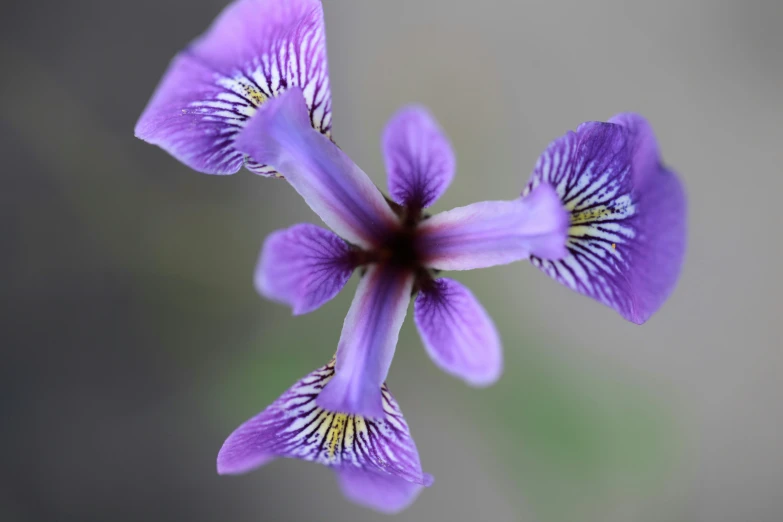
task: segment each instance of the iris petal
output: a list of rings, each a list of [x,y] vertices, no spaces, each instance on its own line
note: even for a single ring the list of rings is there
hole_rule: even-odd
[[[413,274],[383,265],[371,265],[357,287],[356,294],[346,317],[337,351],[336,375],[318,398],[318,404],[329,410],[355,414],[379,419],[383,414],[382,399],[379,390],[387,375],[395,350],[400,330],[406,314],[413,284]]]
[[[295,315],[311,312],[336,296],[348,281],[354,269],[349,246],[332,232],[310,224],[299,224],[284,230],[278,231],[269,236],[265,242],[255,275],[256,289],[266,297],[290,305]]]
[[[398,219],[378,189],[361,169],[329,139],[310,128],[306,108],[299,88],[294,88],[265,104],[237,137],[236,147],[258,161],[273,166],[282,173],[293,187],[330,228],[350,243],[364,247],[376,246],[385,239],[397,225]]]
[[[430,267],[443,270],[467,270],[505,264],[528,258],[532,254],[540,254],[555,257],[565,255],[567,216],[560,199],[552,188],[543,183],[524,198],[512,201],[495,201],[481,202],[458,208],[438,214],[420,224],[420,251],[425,264]]]
[[[344,495],[353,502],[388,514],[395,514],[405,509],[412,504],[423,488],[422,485],[402,479],[395,475],[347,468],[337,471],[339,483]]]
[[[334,375],[334,360],[327,365],[311,373],[299,381],[262,412],[244,423],[229,436],[218,454],[217,465],[219,474],[238,474],[250,471],[277,457],[296,458],[326,465],[336,470],[346,495],[353,500],[382,511],[398,511],[411,502],[422,486],[430,486],[433,481],[432,476],[422,472],[419,456],[407,424],[395,400],[384,384],[379,390],[382,398],[383,412],[381,417],[373,419],[327,411],[316,404],[316,398]],[[359,492],[369,493],[361,499]]]
[[[440,278],[421,289],[415,301],[414,318],[428,353],[435,363],[445,371],[463,379],[470,384],[476,386],[488,386],[498,379],[502,370],[502,350],[500,340],[494,324],[485,310],[469,289],[454,280],[444,278]]]
[[[653,133],[646,121],[638,115],[624,114],[615,117],[612,123],[589,122],[553,142],[539,159],[527,190],[533,190],[541,183],[548,183],[554,186],[570,214],[567,246],[569,255],[559,261],[533,255],[532,263],[563,284],[613,308],[626,319],[638,324],[644,323],[666,300],[676,284],[684,258],[686,230],[686,205],[684,191],[676,175],[661,165]]]
[[[225,9],[205,34],[174,58],[136,126],[136,136],[162,148],[193,169],[209,174],[231,174],[237,172],[245,161],[243,154],[234,148],[234,138],[260,104],[294,86],[300,86],[305,94],[311,125],[328,136],[331,128],[331,104],[322,7],[319,0],[238,0]],[[273,175],[275,170],[251,160],[246,165],[255,172],[264,175]]]
[[[389,192],[393,200],[401,205],[421,209],[432,205],[446,190],[453,179],[456,162],[450,143],[430,113],[422,107],[413,106],[400,110],[388,123],[383,136],[382,145],[388,177]]]

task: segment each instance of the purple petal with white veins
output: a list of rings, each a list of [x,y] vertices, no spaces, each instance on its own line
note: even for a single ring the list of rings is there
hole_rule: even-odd
[[[305,103],[299,88],[293,88],[278,97],[267,102],[248,123],[246,127],[236,138],[236,147],[256,160],[276,168],[330,228],[347,241],[360,246],[368,247],[378,244],[386,238],[397,225],[398,219],[380,192],[364,172],[360,169],[330,140],[310,127]]]
[[[502,371],[502,350],[500,340],[493,322],[483,307],[468,289],[456,281],[445,278],[434,280],[431,286],[426,286],[420,290],[415,301],[414,318],[427,351],[435,363],[445,371],[463,379],[470,384],[476,386],[486,386],[494,383],[499,377]]]
[[[369,507],[387,512],[400,510],[412,501],[422,486],[429,487],[433,482],[432,476],[422,471],[417,449],[405,420],[394,398],[384,384],[378,390],[382,398],[382,416],[376,419],[327,411],[316,404],[316,398],[334,375],[334,360],[327,365],[311,373],[299,381],[262,412],[244,423],[229,436],[218,454],[217,467],[219,474],[239,474],[248,472],[277,457],[294,458],[320,463],[334,469],[348,498]]]
[[[548,259],[546,255],[535,255],[530,261],[560,283],[613,308],[629,321],[642,325],[663,304],[675,287],[684,258],[686,238],[686,202],[683,188],[676,175],[661,164],[654,135],[650,126],[640,115],[620,113],[607,123],[589,122],[553,142],[538,160],[528,190],[546,182],[555,187],[570,214],[568,256],[559,260]]]
[[[231,174],[237,172],[247,158],[233,146],[235,136],[262,103],[291,87],[299,86],[305,94],[311,125],[328,136],[331,128],[331,104],[322,6],[320,0],[237,0],[222,12],[207,32],[174,58],[136,126],[135,133],[138,138],[159,146],[193,169],[210,174]],[[249,159],[246,164],[254,172],[264,175],[275,175],[275,170]]]
[[[275,232],[268,237],[264,244],[255,275],[255,284],[258,291],[267,298],[290,305],[295,315],[311,312],[337,295],[351,277],[354,267],[351,256],[351,249],[346,243],[332,232],[310,224],[299,224],[284,230]]]
[[[426,265],[434,269],[449,270],[466,270],[505,264],[525,259],[531,255],[564,256],[568,216],[559,198],[551,186],[542,185],[525,197],[511,201],[496,201],[480,202],[438,214],[420,224],[420,251]]]
[[[386,165],[389,192],[393,200],[401,205],[421,209],[430,206],[445,192],[453,179],[456,162],[454,153],[448,140],[431,114],[425,108],[413,106],[400,110],[387,125],[381,142]]]
[[[360,282],[344,323],[336,357],[336,375],[318,398],[318,405],[328,410],[361,415],[372,418],[381,418],[383,412],[380,388],[386,378],[395,350],[400,330],[406,314],[414,279],[413,274],[383,265],[371,265]]]

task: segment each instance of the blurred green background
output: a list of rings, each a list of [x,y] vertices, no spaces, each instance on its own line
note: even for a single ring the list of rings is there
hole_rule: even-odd
[[[506,374],[492,389],[473,390],[436,369],[426,356],[410,319],[403,328],[389,382],[413,430],[424,466],[437,480],[399,520],[426,521],[778,522],[783,519],[783,356],[781,352],[780,209],[783,121],[783,3],[702,0],[646,2],[397,0],[393,2],[325,0],[336,141],[381,186],[386,185],[378,141],[387,118],[404,103],[428,104],[453,141],[459,161],[457,178],[435,212],[479,200],[515,197],[547,142],[581,123],[630,110],[645,113],[656,129],[665,159],[681,173],[690,197],[690,248],[680,287],[662,310],[642,328],[626,323],[612,311],[566,290],[523,263],[455,276],[471,287],[496,321],[505,344]],[[3,288],[0,440],[5,453],[0,483],[0,521],[364,521],[389,519],[344,501],[328,469],[302,462],[279,460],[246,477],[217,477],[214,458],[225,437],[299,378],[332,356],[357,279],[335,300],[311,315],[293,318],[286,308],[262,300],[252,289],[252,274],[261,242],[273,230],[317,218],[284,182],[260,179],[246,172],[230,177],[201,176],[133,137],[133,126],[171,57],[209,24],[226,3],[220,0],[5,2],[0,9],[0,148],[4,183],[0,194]]]

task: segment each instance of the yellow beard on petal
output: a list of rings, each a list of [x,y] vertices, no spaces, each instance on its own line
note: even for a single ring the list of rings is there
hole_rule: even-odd
[[[568,210],[572,210],[571,218],[570,220],[572,225],[577,225],[591,223],[618,214],[615,209],[602,205],[581,211],[573,212],[573,208]]]
[[[244,83],[239,84],[243,90],[245,94],[255,105],[257,107],[264,103],[268,98],[267,96],[254,86]]]
[[[341,413],[336,415],[335,413],[327,437],[329,448],[329,457],[330,459],[334,458],[336,448],[345,435],[348,416],[349,415]]]

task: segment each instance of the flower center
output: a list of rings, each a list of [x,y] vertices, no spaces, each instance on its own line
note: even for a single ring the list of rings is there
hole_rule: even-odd
[[[354,251],[356,265],[365,265],[373,263],[382,263],[402,271],[416,274],[416,281],[414,285],[414,292],[427,285],[433,280],[432,271],[422,264],[421,259],[420,243],[421,239],[419,232],[418,225],[426,217],[418,208],[404,208],[390,201],[390,205],[400,219],[400,225],[394,230],[375,248],[365,251]]]
[[[417,246],[417,231],[415,225],[412,227],[403,226],[394,232],[379,249],[380,260],[401,269],[413,271],[419,269],[419,254]]]
[[[376,248],[366,253],[368,262],[385,263],[400,269],[414,272],[420,270],[420,258],[418,244],[418,225],[422,218],[422,213],[420,209],[401,206],[389,201],[391,207],[400,219],[399,224]]]

